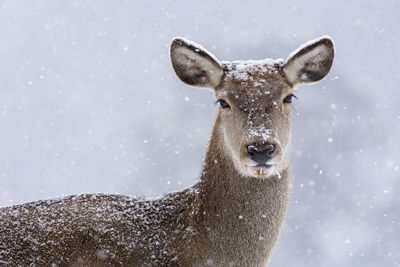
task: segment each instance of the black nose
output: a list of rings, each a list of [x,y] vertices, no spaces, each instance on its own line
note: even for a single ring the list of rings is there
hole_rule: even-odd
[[[275,155],[276,149],[275,150],[275,145],[267,143],[263,145],[259,145],[255,143],[252,144],[247,146],[247,151],[249,159],[250,159],[256,162],[256,163],[263,164],[272,159]]]

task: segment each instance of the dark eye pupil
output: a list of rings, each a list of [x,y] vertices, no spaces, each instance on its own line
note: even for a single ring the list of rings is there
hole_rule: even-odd
[[[218,102],[222,108],[228,108],[229,106],[229,104],[224,100],[220,99],[219,101],[218,99]]]
[[[292,99],[293,95],[289,95],[285,97],[283,101],[285,103],[292,103]]]

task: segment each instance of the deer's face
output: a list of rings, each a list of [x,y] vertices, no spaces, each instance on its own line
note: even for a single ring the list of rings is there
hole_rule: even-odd
[[[334,51],[332,39],[325,37],[309,43],[291,55],[287,61],[270,59],[255,61],[220,62],[203,48],[198,45],[180,38],[174,39],[171,46],[171,58],[173,66],[179,78],[186,83],[193,86],[213,88],[220,107],[215,126],[219,137],[221,149],[224,153],[233,163],[237,171],[245,176],[266,178],[276,174],[288,167],[289,162],[288,158],[291,132],[291,101],[294,94],[294,85],[301,83],[314,82],[322,79],[329,71],[333,61]]]
[[[236,169],[246,176],[267,177],[282,170],[287,167],[290,139],[291,117],[291,101],[294,94],[292,86],[286,80],[281,71],[279,61],[275,65],[265,61],[242,62],[223,63],[224,77],[221,85],[216,88],[215,95],[220,106],[217,120],[220,134],[223,141],[222,147],[234,162]]]

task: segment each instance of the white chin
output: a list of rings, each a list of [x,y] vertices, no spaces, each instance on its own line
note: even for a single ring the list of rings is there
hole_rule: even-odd
[[[275,169],[276,169],[275,165],[271,165],[267,166],[248,166],[247,165],[246,170],[249,176],[263,178],[267,178],[271,176],[275,173]]]

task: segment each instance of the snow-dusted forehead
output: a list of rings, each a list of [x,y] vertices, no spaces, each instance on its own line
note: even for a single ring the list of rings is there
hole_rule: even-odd
[[[263,60],[255,60],[239,61],[227,62],[223,61],[221,64],[226,74],[225,79],[229,78],[237,80],[242,81],[252,80],[253,76],[263,74],[270,74],[277,73],[284,64],[286,62],[282,59],[270,59],[268,58]]]

